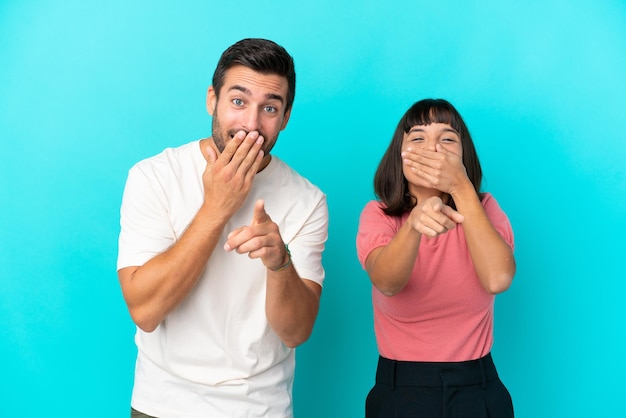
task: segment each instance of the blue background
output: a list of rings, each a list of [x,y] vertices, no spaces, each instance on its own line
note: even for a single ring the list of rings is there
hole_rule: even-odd
[[[417,99],[442,96],[457,106],[471,130],[485,171],[484,189],[493,193],[512,221],[516,235],[517,276],[511,289],[497,298],[494,355],[502,377],[512,393],[518,417],[609,417],[623,409],[625,313],[624,246],[626,195],[626,4],[623,0],[453,1],[378,1],[344,2],[335,0],[254,2],[164,1],[0,1],[0,417],[72,416],[127,417],[135,356],[134,329],[122,298],[115,271],[120,200],[128,168],[142,158],[210,134],[210,119],[205,110],[205,92],[220,54],[227,46],[244,37],[268,37],[285,46],[295,58],[299,84],[291,120],[275,152],[327,192],[331,216],[330,236],[324,258],[327,274],[320,312],[312,338],[299,348],[294,392],[296,417],[361,417],[366,394],[373,382],[377,353],[373,333],[369,281],[356,260],[355,238],[360,210],[372,196],[372,176],[401,114]]]

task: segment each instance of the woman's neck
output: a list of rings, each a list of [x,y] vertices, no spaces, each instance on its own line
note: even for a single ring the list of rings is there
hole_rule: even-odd
[[[426,188],[417,186],[412,186],[414,187],[409,187],[409,192],[418,202],[422,202],[427,199],[434,196],[441,198],[444,204],[449,204],[450,196],[447,194],[438,190],[430,188]]]

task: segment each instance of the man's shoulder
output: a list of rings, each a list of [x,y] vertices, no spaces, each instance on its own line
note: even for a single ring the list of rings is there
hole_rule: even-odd
[[[321,194],[324,194],[320,188],[310,180],[280,158],[273,156],[276,164],[276,170],[280,175],[280,176],[289,178],[292,184],[296,185],[298,187],[302,187],[313,190]]]
[[[199,146],[199,140],[195,140],[178,146],[165,148],[159,153],[143,159],[136,163],[131,170],[153,170],[182,167],[187,166],[189,161],[197,158],[197,154],[201,154]]]

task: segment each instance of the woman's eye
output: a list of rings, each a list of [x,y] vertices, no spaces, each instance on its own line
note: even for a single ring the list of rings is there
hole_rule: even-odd
[[[411,139],[411,141],[423,141],[423,138],[421,137],[418,137]]]

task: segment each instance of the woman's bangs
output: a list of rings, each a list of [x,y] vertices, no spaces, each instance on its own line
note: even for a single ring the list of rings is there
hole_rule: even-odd
[[[461,123],[453,112],[449,109],[445,107],[432,105],[434,106],[418,106],[406,115],[404,130],[406,134],[412,127],[422,125],[429,125],[433,123],[440,123],[447,124],[460,133],[461,131]]]

